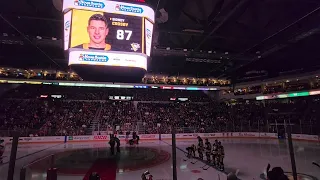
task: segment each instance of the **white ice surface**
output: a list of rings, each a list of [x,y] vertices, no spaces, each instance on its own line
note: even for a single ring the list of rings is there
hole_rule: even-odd
[[[269,162],[271,167],[280,166],[286,171],[291,172],[290,158],[287,143],[276,140],[254,139],[219,139],[225,147],[225,168],[227,172],[234,172],[239,168],[239,179],[246,180],[260,180],[260,175],[265,169]],[[100,148],[107,147],[107,143],[103,142],[98,143],[40,144],[21,144],[18,148],[14,179],[19,180],[19,172],[22,167],[27,164],[34,161],[39,158],[52,154],[72,149]],[[312,161],[320,162],[320,145],[316,143],[304,142],[294,142],[295,156],[298,173],[302,173],[310,175],[320,179],[320,169],[312,164]],[[199,178],[206,180],[218,180],[218,176],[222,180],[226,180],[226,174],[211,168],[206,171],[199,168],[204,165],[201,161],[191,165],[191,160],[183,161],[185,157],[184,153],[177,149],[177,164],[178,180],[196,180]],[[155,180],[172,180],[172,158],[170,160],[160,165],[148,169],[153,175]],[[156,141],[152,142],[141,142],[139,146],[151,147],[160,149],[171,153],[171,141]],[[0,167],[0,180],[7,180],[8,162],[11,149],[8,144],[3,159],[4,163]],[[141,174],[146,170],[139,170],[123,173],[117,173],[117,180],[127,180],[140,179]],[[177,147],[183,149],[197,141],[177,141]],[[83,178],[79,176],[73,176],[59,175],[58,179],[74,180]],[[45,174],[37,174],[32,176],[34,180],[40,180],[45,179]],[[193,170],[198,170],[198,173],[194,173]]]

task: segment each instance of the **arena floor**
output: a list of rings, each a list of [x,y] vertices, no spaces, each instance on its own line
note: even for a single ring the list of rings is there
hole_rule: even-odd
[[[46,179],[46,169],[50,167],[50,155],[54,155],[55,160],[54,165],[58,170],[58,180],[77,180],[82,179],[88,175],[90,171],[101,171],[105,172],[105,179],[116,177],[117,180],[139,180],[144,171],[149,170],[153,176],[154,180],[172,180],[172,154],[170,141],[142,141],[140,144],[134,147],[128,145],[122,144],[121,149],[121,155],[111,156],[107,143],[78,143],[56,144],[21,144],[18,148],[14,180],[19,180],[20,169],[27,164],[32,163],[27,168],[27,180],[42,180]],[[177,165],[178,179],[185,180],[196,180],[199,178],[206,180],[226,180],[226,173],[239,171],[238,177],[243,180],[256,180],[263,179],[263,174],[269,162],[271,167],[280,166],[287,172],[291,171],[290,159],[286,142],[277,140],[255,139],[220,139],[225,148],[225,172],[221,172],[211,167],[207,170],[203,170],[204,163],[193,159],[185,161],[185,155],[183,151],[188,146],[197,141],[177,141]],[[319,143],[295,141],[294,145],[296,160],[297,170],[300,175],[299,180],[320,179],[320,168],[312,164],[313,161],[320,162],[320,147]],[[4,156],[3,162],[0,166],[0,179],[7,180],[8,163],[11,147],[7,146]],[[49,158],[42,158],[47,156]]]

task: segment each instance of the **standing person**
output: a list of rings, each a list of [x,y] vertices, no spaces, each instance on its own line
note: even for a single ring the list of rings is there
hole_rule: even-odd
[[[114,156],[114,152],[115,144],[116,142],[113,134],[110,134],[110,138],[109,143],[112,156],[113,154]]]
[[[128,145],[129,141],[130,131],[127,131],[126,134],[125,141]]]
[[[139,144],[139,136],[135,133],[137,132],[133,132],[132,138],[133,139],[129,140],[129,144],[131,145],[135,144],[133,143]]]
[[[207,161],[209,164],[211,161],[211,151],[212,147],[211,144],[207,138],[205,140],[205,147],[206,153],[205,151],[206,155]]]
[[[203,159],[203,150],[204,146],[202,138],[199,136],[197,137],[198,141],[198,151],[199,157],[202,161]]]
[[[136,132],[133,132],[133,140],[137,141],[136,142],[136,144],[139,144],[140,137],[138,136]]]
[[[118,153],[120,153],[120,139],[118,137],[114,137],[114,139],[116,143],[117,154]]]
[[[219,142],[218,151],[218,157],[219,157],[218,161],[219,165],[218,163],[218,168],[222,171],[224,171],[224,162],[223,164],[225,154],[224,153],[224,148],[221,144],[221,142]]]
[[[218,144],[216,143],[214,143],[212,147],[212,158],[213,164],[215,167],[218,163]]]
[[[218,140],[216,139],[213,145],[218,146]]]

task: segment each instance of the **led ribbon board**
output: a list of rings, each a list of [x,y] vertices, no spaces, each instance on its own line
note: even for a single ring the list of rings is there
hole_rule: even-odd
[[[113,1],[101,0],[64,0],[63,6],[64,18],[64,49],[69,51],[69,65],[77,64],[80,65],[93,65],[116,66],[141,68],[147,71],[147,57],[150,56],[151,50],[154,19],[154,11],[148,6]]]

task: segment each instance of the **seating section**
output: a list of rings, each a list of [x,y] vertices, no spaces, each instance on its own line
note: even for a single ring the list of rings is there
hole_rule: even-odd
[[[33,136],[64,135],[79,135],[90,134],[94,131],[117,131],[122,134],[128,131],[139,131],[139,133],[170,133],[173,126],[177,133],[210,132],[277,132],[283,130],[285,125],[289,127],[292,133],[315,134],[320,134],[320,97],[318,96],[265,101],[245,100],[217,102],[211,99],[209,95],[199,91],[185,91],[150,89],[128,89],[106,88],[68,87],[31,85],[22,85],[8,91],[1,96],[0,107],[0,129],[1,135],[7,135],[17,131],[24,135]],[[108,96],[129,96],[134,99],[130,101],[110,100]],[[170,98],[179,98],[188,98],[187,102],[175,101],[170,101]],[[61,95],[61,98],[50,98],[52,95]]]

